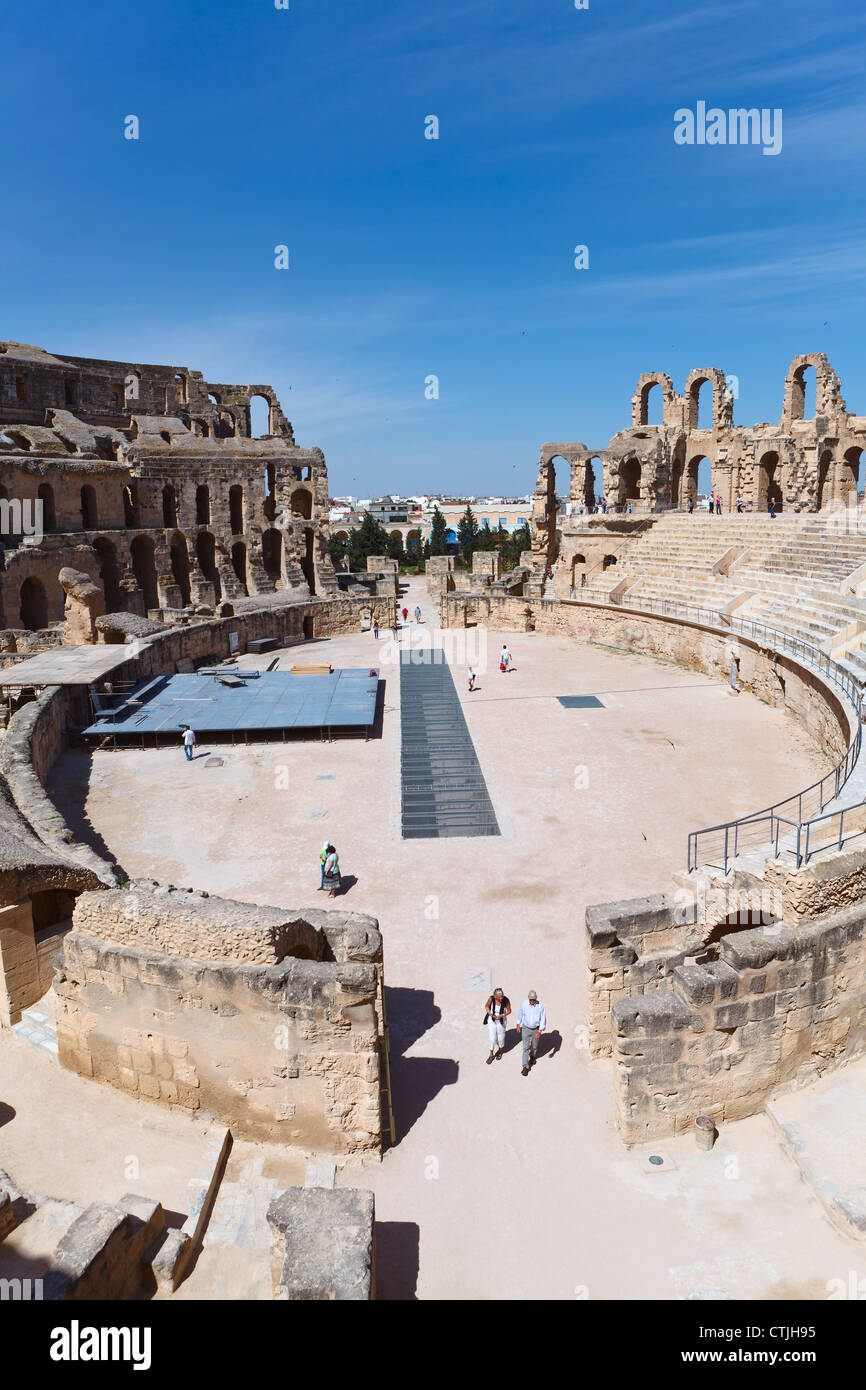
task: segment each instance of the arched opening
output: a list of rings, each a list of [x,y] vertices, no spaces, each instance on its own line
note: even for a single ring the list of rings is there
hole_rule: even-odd
[[[262,534],[262,563],[267,577],[276,583],[281,577],[282,539],[280,532],[274,528],[268,528]]]
[[[780,482],[780,468],[778,452],[771,451],[764,454],[760,459],[758,471],[758,509],[762,511],[768,510],[772,502],[777,512],[782,510],[783,504],[783,497]]]
[[[241,535],[244,531],[244,505],[243,488],[237,484],[230,487],[229,494],[230,530],[232,535]]]
[[[173,578],[181,593],[181,602],[184,607],[190,604],[191,600],[189,553],[185,536],[180,532],[175,532],[170,544],[170,558]]]
[[[133,572],[138,586],[142,593],[146,610],[157,609],[159,604],[154,554],[154,543],[151,537],[143,535],[134,538],[130,549]]]
[[[312,511],[312,498],[310,492],[304,488],[298,488],[291,494],[290,505],[293,514],[307,520],[311,519]]]
[[[602,569],[605,570],[617,564],[617,555],[609,554],[603,557],[602,565]]]
[[[641,475],[641,465],[638,459],[632,457],[621,462],[619,469],[619,485],[618,502],[622,505],[626,505],[631,501],[640,499]]]
[[[303,465],[300,471],[300,481],[311,481],[312,477],[312,470],[310,465]]]
[[[642,425],[654,425],[661,426],[663,422],[664,392],[661,383],[652,382],[645,385],[641,392],[640,421]]]
[[[123,503],[125,526],[129,528],[135,528],[139,526],[139,509],[137,487],[131,484],[123,487]]]
[[[221,406],[221,398],[216,394],[212,392],[208,392],[208,400],[212,403],[217,406]]]
[[[223,411],[220,416],[219,426],[220,430],[220,437],[227,438],[235,437],[236,433],[236,422],[232,413],[228,411]]]
[[[819,458],[815,509],[819,511],[829,502],[832,488],[831,473],[833,462],[833,455],[831,450],[824,450]]]
[[[53,487],[46,482],[39,485],[37,494],[42,510],[42,529],[46,532],[53,532],[56,528],[56,517],[54,493]]]
[[[309,588],[310,594],[314,595],[316,591],[315,582],[314,549],[314,534],[312,528],[304,528],[304,555],[301,562],[301,567]]]
[[[187,379],[185,375],[175,375],[175,382],[176,396],[178,404],[187,404],[188,400]]]
[[[92,543],[100,563],[99,577],[103,588],[106,611],[111,612],[123,611],[123,600],[116,551],[112,542],[104,537],[96,537]]]
[[[233,571],[245,594],[248,594],[247,567],[247,551],[246,544],[242,541],[237,541],[232,545],[231,558]]]
[[[249,424],[249,434],[251,438],[261,438],[268,437],[271,433],[271,413],[270,402],[264,397],[260,395],[253,395],[250,400],[248,408]]]
[[[414,561],[418,559],[421,549],[421,530],[416,528],[409,531],[406,537],[406,549],[407,553]],[[342,531],[337,534],[337,539],[348,542],[348,532]]]
[[[691,383],[689,390],[688,411],[688,426],[690,430],[709,430],[713,429],[714,411],[714,383],[708,378],[700,378]]]
[[[842,473],[842,495],[847,502],[852,503],[863,494],[864,482],[862,472],[862,466],[863,451],[857,447],[853,447],[845,452]]]
[[[273,521],[276,513],[276,499],[275,495],[276,475],[276,464],[270,463],[266,465],[265,476],[265,499],[263,505],[264,516],[269,521]]]
[[[682,504],[687,508],[691,500],[692,506],[697,506],[699,496],[712,496],[712,467],[711,462],[705,455],[696,455],[689,461],[684,474],[682,485]]]
[[[81,489],[80,500],[82,525],[84,529],[98,529],[98,516],[95,489],[90,485],[85,485]]]
[[[816,371],[810,364],[801,367],[795,372],[793,380],[791,420],[806,420],[814,418],[816,411]]]
[[[20,616],[21,626],[31,631],[38,631],[47,627],[48,622],[46,593],[42,582],[37,578],[30,576],[23,581],[20,591]]]
[[[163,527],[169,529],[177,526],[177,501],[175,489],[171,484],[166,484],[162,491],[162,505]]]
[[[603,494],[603,467],[602,462],[596,455],[584,461],[583,501],[587,511],[593,512],[600,501]]]
[[[209,487],[204,484],[197,485],[195,502],[196,510],[196,525],[202,525],[206,526],[210,524],[210,512]]]
[[[214,586],[215,597],[216,601],[220,601],[222,595],[221,584],[215,558],[215,540],[213,534],[207,531],[199,531],[196,540],[196,554],[199,566],[206,580]]]

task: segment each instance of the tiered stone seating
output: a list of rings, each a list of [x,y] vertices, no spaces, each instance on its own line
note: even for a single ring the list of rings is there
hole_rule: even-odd
[[[615,566],[591,574],[577,596],[594,601],[608,601],[611,592],[624,578],[630,582],[626,597],[639,603],[642,598],[665,599],[721,611],[740,598],[734,609],[737,617],[753,618],[829,649],[852,622],[866,625],[866,600],[842,591],[846,579],[866,561],[866,523],[861,534],[841,534],[838,522],[819,516],[732,514],[714,518],[703,512],[693,514],[673,513],[664,516],[624,550]],[[866,631],[863,641],[846,654],[843,661],[859,679],[866,679]],[[726,576],[713,574],[713,568],[732,547],[743,546],[744,554],[733,561]]]

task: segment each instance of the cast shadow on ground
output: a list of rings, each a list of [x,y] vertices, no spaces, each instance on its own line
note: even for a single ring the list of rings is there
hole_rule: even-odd
[[[86,813],[86,802],[89,791],[92,771],[93,753],[89,747],[74,747],[54,766],[45,789],[48,796],[60,812],[77,841],[87,846],[100,857],[114,863],[114,855],[99,833],[94,828]]]
[[[339,891],[336,896],[341,897],[351,890],[351,888],[357,884],[358,880],[357,876],[352,874],[341,874],[341,886]]]
[[[553,1058],[562,1046],[562,1035],[555,1029],[541,1035],[539,1040],[537,1057],[539,1061],[545,1057]],[[503,1050],[506,1055],[513,1050],[522,1048],[522,1040],[515,1028],[507,1030],[505,1038],[505,1045]]]
[[[375,1223],[376,1261],[376,1283],[375,1294],[377,1300],[404,1301],[415,1301],[419,1266],[420,1228],[413,1222],[377,1222]]]
[[[441,1019],[441,1011],[435,1003],[432,991],[386,986],[385,996],[390,1048],[389,1055],[393,1105],[397,1143],[405,1136],[444,1086],[456,1084],[459,1073],[458,1062],[448,1058],[407,1057],[406,1052]]]

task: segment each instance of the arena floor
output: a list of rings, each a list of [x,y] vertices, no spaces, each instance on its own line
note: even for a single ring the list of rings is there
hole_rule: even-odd
[[[829,1224],[765,1115],[725,1128],[711,1154],[699,1154],[690,1138],[627,1151],[615,1134],[610,1061],[590,1061],[584,1046],[584,908],[590,903],[666,890],[685,856],[687,831],[758,808],[806,785],[828,765],[790,717],[706,677],[634,654],[533,634],[508,634],[515,669],[505,676],[497,670],[501,633],[491,633],[486,668],[477,649],[452,651],[454,678],[503,834],[494,838],[402,841],[399,834],[399,673],[390,639],[365,633],[303,648],[337,667],[378,665],[386,682],[381,738],[200,747],[190,764],[179,748],[65,754],[49,788],[77,834],[111,850],[127,873],[267,904],[320,907],[318,851],[326,836],[338,846],[346,884],[337,906],[376,914],[383,929],[398,1143],[379,1166],[343,1169],[337,1181],[375,1188],[380,1226],[380,1296],[396,1298],[823,1298],[828,1280],[866,1263],[866,1258]],[[489,984],[501,984],[516,1006],[533,985],[546,1007],[550,1032],[538,1067],[524,1080],[513,1041],[503,1060],[487,1068],[483,1006]],[[563,708],[557,695],[598,695],[601,708]],[[404,602],[434,619],[428,595],[412,585]],[[89,1088],[54,1069],[51,1087]],[[465,669],[470,660],[480,674],[476,692],[466,690]],[[669,1161],[658,1173],[646,1163],[651,1150]],[[113,1099],[100,1089],[101,1112]]]

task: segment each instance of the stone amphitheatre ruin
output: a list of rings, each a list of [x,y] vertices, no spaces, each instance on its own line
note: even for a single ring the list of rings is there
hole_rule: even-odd
[[[95,712],[142,718],[154,686],[182,672],[240,684],[238,661],[313,641],[345,654],[361,633],[396,623],[397,576],[382,561],[365,576],[336,576],[327,553],[328,477],[320,449],[300,449],[270,387],[214,385],[188,369],[70,358],[12,342],[0,344],[0,483],[5,525],[0,587],[5,732],[0,747],[0,1047],[43,1051],[33,1064],[65,1071],[92,1102],[207,1124],[213,1159],[198,1201],[182,1226],[167,1223],[160,1193],[79,1204],[39,1189],[22,1172],[0,1176],[0,1278],[14,1275],[41,1220],[45,1298],[180,1294],[204,1242],[233,1143],[301,1153],[312,1165],[339,1166],[343,1183],[285,1184],[268,1206],[275,1297],[373,1298],[377,1284],[373,1167],[393,1140],[384,954],[401,947],[399,924],[385,926],[394,842],[411,839],[420,720],[439,840],[474,837],[473,854],[496,853],[494,836],[513,835],[472,748],[480,706],[447,705],[451,688],[408,684],[413,660],[397,652],[403,743],[403,821],[387,830],[377,913],[279,906],[221,891],[219,877],[182,889],[162,880],[142,814],[140,860],[151,870],[127,875],[111,848],[56,790],[58,767],[83,780],[80,805],[143,752],[112,753],[113,738],[80,752]],[[619,1139],[626,1147],[678,1140],[702,1121],[723,1130],[774,1105],[776,1096],[860,1057],[866,1044],[866,849],[866,772],[861,765],[860,689],[866,677],[866,541],[857,494],[866,418],[850,414],[827,358],[813,353],[790,364],[779,425],[735,426],[730,381],[718,368],[692,371],[680,396],[664,373],[642,375],[632,402],[632,424],[602,449],[569,442],[542,445],[529,550],[512,573],[501,574],[498,555],[476,555],[471,574],[442,556],[428,562],[427,591],[438,602],[443,644],[473,629],[552,644],[560,689],[573,672],[559,652],[613,651],[702,673],[715,693],[745,693],[779,714],[825,769],[819,779],[705,829],[685,826],[680,858],[658,865],[658,891],[585,905],[585,978],[568,984],[593,1067],[609,1067]],[[837,1229],[856,1239],[866,1230],[862,1196],[841,1189],[824,1202]],[[711,519],[689,515],[703,458],[724,511]],[[305,818],[321,815],[298,765],[295,798]],[[267,400],[268,434],[253,439],[250,410],[254,395]],[[132,825],[152,785],[141,781],[119,814]],[[442,861],[471,908],[478,860],[469,875]],[[569,507],[559,507],[555,459],[569,465]],[[713,394],[711,427],[697,428],[701,388]],[[648,424],[652,389],[662,394],[662,424]],[[806,372],[815,373],[815,412],[806,417]],[[599,465],[608,512],[592,512]],[[447,738],[450,762],[437,772],[435,739]],[[454,1080],[442,1059],[427,1059],[427,1068]],[[381,808],[365,804],[352,810],[370,821]],[[404,995],[430,987],[408,976]],[[372,785],[387,800],[385,770]]]

